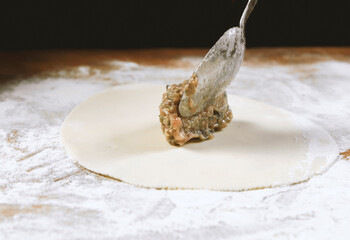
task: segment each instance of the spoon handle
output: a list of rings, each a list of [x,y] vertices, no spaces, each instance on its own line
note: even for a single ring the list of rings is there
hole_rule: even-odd
[[[239,27],[242,29],[246,28],[245,27],[246,22],[254,8],[258,1],[259,0],[249,0],[242,15],[240,19]]]

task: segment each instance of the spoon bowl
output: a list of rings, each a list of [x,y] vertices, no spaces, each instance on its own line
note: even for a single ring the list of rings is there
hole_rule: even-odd
[[[240,26],[231,28],[226,31],[209,51],[195,71],[194,74],[198,79],[198,84],[195,92],[192,96],[188,96],[185,92],[180,102],[179,108],[180,114],[184,117],[189,117],[203,111],[207,105],[212,103],[216,98],[224,92],[226,88],[235,77],[238,72],[244,58],[245,46],[245,39],[244,30],[245,24],[249,16],[256,4],[258,0],[249,0],[240,20]],[[188,105],[190,97],[192,100],[190,106]]]

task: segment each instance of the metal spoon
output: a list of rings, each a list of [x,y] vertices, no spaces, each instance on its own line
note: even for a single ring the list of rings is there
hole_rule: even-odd
[[[227,30],[209,51],[195,71],[193,72],[198,78],[198,85],[195,93],[191,97],[193,101],[190,108],[187,94],[185,92],[180,102],[179,109],[181,116],[188,117],[194,115],[202,111],[206,106],[214,101],[216,97],[223,93],[227,87],[236,75],[240,67],[244,57],[245,45],[244,27],[247,20],[258,0],[249,0],[241,17],[239,27],[234,27]]]

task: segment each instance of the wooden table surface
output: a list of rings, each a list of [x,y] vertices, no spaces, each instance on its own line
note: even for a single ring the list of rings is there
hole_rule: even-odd
[[[0,52],[0,79],[5,80],[20,77],[27,78],[36,75],[60,70],[66,68],[71,68],[83,65],[97,68],[103,70],[107,70],[112,67],[106,63],[114,60],[129,61],[144,65],[152,66],[171,67],[183,67],[185,63],[177,61],[184,56],[198,57],[203,58],[208,49],[148,49],[146,50],[58,50],[34,51]],[[272,65],[307,64],[324,61],[328,61],[332,60],[350,62],[350,47],[335,48],[327,47],[305,47],[303,48],[264,48],[248,49],[245,54],[244,64],[248,66],[261,65]]]
[[[350,161],[350,97],[350,47],[336,48],[320,48],[260,48],[247,50],[244,63],[234,83],[229,89],[231,93],[254,98],[299,114],[319,124],[333,136],[341,151],[340,156],[329,170],[307,182],[285,187],[242,192],[189,191],[143,189],[94,174],[74,164],[66,155],[59,142],[59,129],[65,117],[79,102],[104,89],[115,85],[142,82],[162,84],[176,83],[188,77],[206,53],[207,49],[98,50],[63,50],[0,52],[0,239],[233,239],[349,239],[350,213]]]

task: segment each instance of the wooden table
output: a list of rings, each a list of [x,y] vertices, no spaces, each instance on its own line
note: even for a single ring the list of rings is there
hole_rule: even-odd
[[[159,190],[139,188],[91,173],[73,163],[67,156],[59,142],[60,125],[69,112],[83,100],[103,89],[120,84],[139,82],[166,84],[179,82],[188,77],[208,50],[200,49],[116,50],[61,50],[14,52],[0,52],[0,239],[233,239],[349,239],[350,213],[350,161],[350,130],[350,48],[259,48],[247,50],[243,66],[228,91],[240,95],[253,98],[283,108],[310,119],[323,127],[333,136],[341,150],[340,157],[327,172],[304,183],[278,188],[241,192]]]

